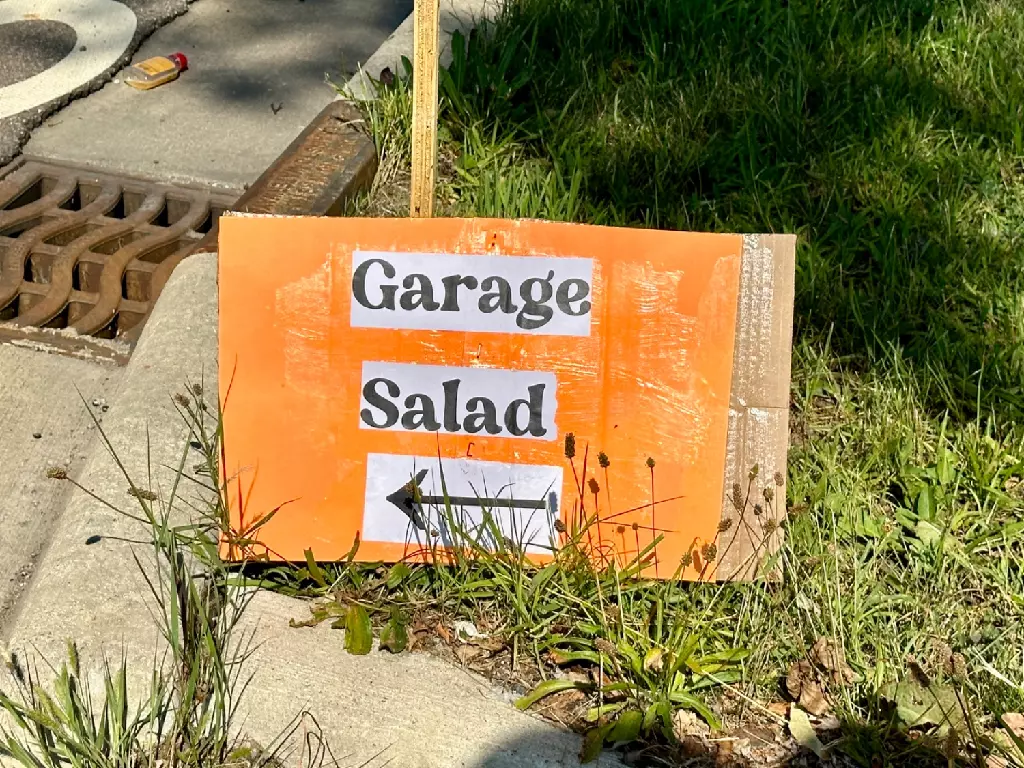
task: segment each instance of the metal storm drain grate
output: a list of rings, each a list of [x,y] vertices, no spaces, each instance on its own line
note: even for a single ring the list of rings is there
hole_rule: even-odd
[[[171,271],[212,228],[220,214],[231,206],[235,198],[202,191],[124,179],[30,161],[0,180],[0,340],[36,342],[74,353],[78,350],[124,362],[150,310]]]

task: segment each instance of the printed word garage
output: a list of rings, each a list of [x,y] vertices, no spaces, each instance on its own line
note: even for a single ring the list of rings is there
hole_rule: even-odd
[[[450,274],[441,276],[439,281],[424,273],[414,272],[399,275],[395,265],[400,260],[377,257],[364,260],[354,269],[352,283],[353,298],[363,309],[399,313],[404,312],[479,313],[483,315],[502,314],[515,317],[515,327],[524,331],[541,329],[555,317],[555,310],[571,319],[588,315],[593,304],[587,299],[592,289],[586,280],[576,277],[558,280],[553,269],[540,276],[525,276],[512,282],[509,275],[485,274],[479,277],[471,274]]]

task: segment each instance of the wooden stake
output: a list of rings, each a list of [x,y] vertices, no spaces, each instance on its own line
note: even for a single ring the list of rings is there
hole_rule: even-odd
[[[438,52],[439,44],[439,0],[414,0],[414,11],[413,111],[412,116],[412,167],[410,209],[410,217],[433,217],[437,156],[438,90],[439,71]]]

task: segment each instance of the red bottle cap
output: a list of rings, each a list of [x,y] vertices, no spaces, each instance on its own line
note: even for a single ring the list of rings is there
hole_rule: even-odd
[[[184,53],[177,52],[169,55],[167,58],[175,62],[181,71],[188,69],[188,61]]]

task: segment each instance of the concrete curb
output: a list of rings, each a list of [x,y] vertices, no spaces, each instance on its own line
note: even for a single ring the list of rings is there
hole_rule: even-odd
[[[414,37],[414,17],[411,13],[367,61],[360,68],[359,72],[350,79],[337,99],[341,100],[366,101],[376,98],[375,82],[386,67],[397,76],[404,75],[403,57],[413,61]],[[454,32],[458,31],[467,37],[473,28],[497,18],[502,6],[501,0],[441,0],[439,17],[440,37],[440,66],[445,67],[452,63],[451,42]]]
[[[70,497],[32,579],[13,612],[8,640],[13,647],[33,647],[55,662],[63,656],[65,640],[73,638],[97,653],[118,654],[126,641],[150,655],[160,642],[150,611],[151,595],[125,541],[149,541],[141,526],[85,492],[77,489]],[[187,428],[171,400],[175,392],[182,391],[187,381],[203,384],[210,393],[216,393],[217,355],[216,258],[207,254],[190,260],[178,269],[155,308],[119,385],[119,394],[104,418],[102,429],[117,456],[139,488],[150,488],[165,499],[187,440]],[[77,481],[99,499],[137,513],[137,502],[128,495],[129,483],[101,441],[96,441]],[[143,558],[149,555],[148,545],[135,548]],[[91,536],[102,536],[98,543],[86,544]],[[184,489],[194,498],[196,486]]]
[[[79,359],[70,359],[40,351],[31,344],[0,343],[0,419],[5,437],[0,446],[0,553],[0,637],[23,589],[31,582],[31,577],[74,487],[46,478],[46,469],[56,466],[77,475],[90,455],[96,431],[93,419],[104,420],[106,399],[116,393],[123,369],[111,364]]]

